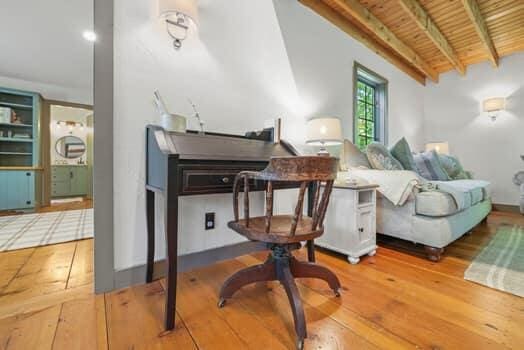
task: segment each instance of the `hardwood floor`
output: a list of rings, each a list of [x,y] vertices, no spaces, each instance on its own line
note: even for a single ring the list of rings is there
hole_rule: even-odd
[[[292,317],[284,289],[277,283],[261,283],[246,287],[236,294],[222,310],[216,307],[218,291],[223,281],[234,272],[246,266],[261,263],[266,253],[247,255],[179,275],[178,303],[175,331],[164,332],[162,328],[164,293],[164,280],[94,296],[92,292],[92,239],[0,254],[0,349],[293,349],[295,342]],[[524,225],[524,216],[494,212],[487,223],[476,228],[472,234],[463,237],[447,249],[441,262],[433,263],[422,258],[419,251],[407,251],[408,245],[388,241],[378,249],[377,256],[364,258],[358,265],[349,265],[343,256],[319,250],[317,256],[319,263],[329,267],[338,275],[343,286],[341,298],[335,298],[325,282],[305,279],[300,280],[299,287],[304,303],[308,328],[307,349],[524,349],[524,299],[463,280],[463,274],[472,259],[503,223]],[[299,252],[300,257],[305,259],[305,252]]]

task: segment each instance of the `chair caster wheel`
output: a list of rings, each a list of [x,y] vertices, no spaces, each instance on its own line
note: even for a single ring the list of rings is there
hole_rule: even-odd
[[[217,305],[219,308],[223,308],[224,307],[226,303],[226,299],[222,298],[218,301]]]
[[[340,289],[336,289],[335,291],[334,289],[334,293],[336,297],[340,297],[341,296]]]
[[[297,347],[297,350],[303,350],[304,346],[304,340],[302,339],[300,340],[298,340],[296,344],[297,345],[296,349]]]

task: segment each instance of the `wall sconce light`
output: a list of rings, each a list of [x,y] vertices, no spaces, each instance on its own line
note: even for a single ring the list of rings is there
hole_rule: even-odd
[[[57,128],[61,128],[63,126],[67,126],[69,130],[71,130],[75,127],[80,127],[78,128],[83,129],[84,126],[83,123],[71,121],[57,121],[56,124],[57,124]]]
[[[159,0],[159,14],[160,18],[164,19],[166,23],[166,29],[169,35],[174,39],[173,43],[174,49],[180,49],[183,40],[187,39],[188,32],[191,26],[197,26],[198,22],[198,9],[196,0]]]
[[[495,121],[498,115],[498,112],[505,109],[505,98],[501,97],[497,97],[493,98],[490,98],[483,101],[483,111],[488,113],[488,116],[492,119],[490,120]]]

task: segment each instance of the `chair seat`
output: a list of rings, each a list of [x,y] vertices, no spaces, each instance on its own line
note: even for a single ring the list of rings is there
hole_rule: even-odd
[[[259,241],[267,243],[285,244],[298,242],[315,239],[323,234],[323,227],[316,230],[312,230],[312,218],[308,217],[303,217],[299,220],[294,237],[290,235],[290,230],[292,223],[293,215],[277,215],[272,217],[269,233],[265,233],[265,216],[249,218],[249,227],[246,227],[246,221],[243,219],[237,222],[233,221],[228,223],[228,227],[240,234],[251,240]]]

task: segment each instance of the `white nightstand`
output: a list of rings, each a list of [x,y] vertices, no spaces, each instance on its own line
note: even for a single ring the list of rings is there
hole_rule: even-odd
[[[376,189],[379,185],[371,184],[351,185],[337,182],[334,186],[326,216],[325,223],[325,231],[323,235],[314,241],[316,245],[347,255],[350,263],[355,264],[359,262],[361,256],[366,255],[373,256],[376,252],[377,247],[376,242]]]

